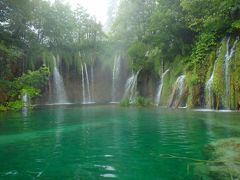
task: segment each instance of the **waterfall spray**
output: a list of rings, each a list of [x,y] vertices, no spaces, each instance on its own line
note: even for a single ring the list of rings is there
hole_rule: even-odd
[[[113,70],[112,75],[112,102],[116,102],[117,100],[116,93],[117,95],[118,84],[120,73],[121,59],[119,55],[115,57],[114,62]]]
[[[53,56],[54,64],[53,80],[54,84],[54,95],[55,103],[68,103],[66,94],[64,84],[63,79],[59,71],[58,66],[59,61],[59,57],[57,55],[57,59],[54,57]]]
[[[236,46],[239,38],[236,39],[232,47],[231,46],[231,50],[229,47],[230,37],[227,41],[227,50],[224,61],[224,70],[225,86],[225,107],[226,109],[230,109],[230,89],[231,85],[230,78],[229,66],[232,58],[235,52]]]
[[[92,83],[91,81],[91,87],[90,86],[89,76],[87,67],[86,63],[82,63],[84,64],[81,64],[81,69],[82,73],[81,71],[82,79],[82,95],[83,99],[82,103],[85,104],[93,103],[91,94],[93,90],[91,88],[93,88],[93,68],[91,71],[92,76],[91,79]]]
[[[124,99],[128,99],[130,103],[134,103],[136,102],[137,94],[137,84],[138,76],[141,70],[140,70],[135,74],[133,73],[131,77],[127,80],[125,87]]]
[[[160,106],[159,105],[161,101],[161,96],[164,83],[164,79],[166,75],[169,71],[169,69],[165,71],[161,76],[161,81],[158,88],[157,95],[155,101],[156,106]]]
[[[184,75],[182,75],[178,77],[174,86],[174,88],[172,92],[172,94],[170,98],[169,105],[169,107],[173,107],[177,108],[181,102],[182,98],[184,94],[185,88],[185,82],[186,76]]]

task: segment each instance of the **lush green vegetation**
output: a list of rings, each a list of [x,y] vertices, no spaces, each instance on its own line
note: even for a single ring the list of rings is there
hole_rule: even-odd
[[[123,58],[129,60],[130,68],[136,72],[141,69],[141,76],[148,76],[157,77],[167,69],[171,69],[163,89],[163,103],[167,104],[173,84],[178,76],[182,74],[186,75],[188,107],[204,106],[204,90],[206,81],[210,77],[217,54],[219,48],[223,39],[229,36],[234,39],[240,34],[240,5],[238,0],[121,0],[117,11],[116,18],[112,19],[112,26],[108,36],[103,33],[101,24],[96,22],[95,18],[90,16],[83,7],[79,6],[73,10],[67,5],[58,0],[53,4],[43,0],[1,0],[0,5],[1,10],[0,23],[0,108],[5,110],[9,103],[18,101],[21,95],[26,93],[33,98],[41,94],[49,74],[54,69],[53,56],[59,56],[61,60],[63,71],[81,73],[81,63],[93,64],[98,60],[105,59],[104,63],[108,64],[107,59],[113,59],[116,50],[121,53]],[[236,54],[231,64],[231,107],[236,108],[240,101],[239,60],[240,53],[239,46],[237,46]],[[222,98],[224,94],[223,81],[223,63],[226,47],[222,47],[215,74],[214,88],[215,108],[219,108],[223,105]],[[139,98],[139,104],[147,104],[143,98]],[[123,102],[124,106],[129,103]],[[144,78],[139,77],[139,81]]]
[[[134,1],[122,0],[119,9],[117,17],[113,25],[112,31],[113,37],[124,44],[125,51],[128,52],[129,58],[135,71],[142,69],[142,75],[146,76],[152,73],[157,74],[165,69],[170,68],[171,72],[166,86],[168,87],[167,91],[171,93],[171,85],[178,76],[183,73],[187,75],[188,97],[188,107],[204,106],[204,92],[205,84],[212,71],[214,62],[216,58],[216,53],[221,44],[222,39],[228,36],[235,38],[240,34],[240,6],[238,0],[175,0],[171,1],[167,0],[136,0]],[[216,108],[219,108],[222,100],[221,99],[224,94],[223,81],[224,81],[223,74],[223,63],[220,59],[216,72],[216,81],[214,85],[214,95],[216,98]],[[233,85],[232,90],[235,97],[232,101],[232,107],[236,105],[236,99],[239,95],[239,90],[236,90],[240,83],[234,79],[238,78],[236,71],[238,65],[233,65],[234,70],[232,75]],[[169,93],[163,97],[170,97]],[[235,64],[239,61],[237,60],[232,63]],[[165,98],[165,105],[168,100]],[[223,55],[226,51],[222,50]]]
[[[54,65],[53,60],[53,55],[58,55],[63,62],[65,72],[70,70],[79,71],[81,62],[94,63],[103,46],[104,39],[101,24],[97,23],[95,18],[89,16],[84,8],[80,6],[73,11],[71,10],[70,6],[63,4],[60,0],[51,5],[50,2],[42,0],[25,0],[21,1],[17,0],[4,0],[0,2],[1,13],[0,20],[0,108],[2,110],[6,110],[6,107],[20,107],[20,96],[26,93],[32,98],[38,96],[48,80],[49,70],[52,71]]]

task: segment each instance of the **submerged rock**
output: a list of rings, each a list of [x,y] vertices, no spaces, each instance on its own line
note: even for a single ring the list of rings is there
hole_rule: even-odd
[[[205,163],[200,163],[195,165],[195,173],[198,179],[216,179],[220,180],[235,179],[240,179],[240,138],[229,138],[227,139],[222,139],[212,143],[208,145],[207,146],[205,150],[206,154],[209,158],[209,161],[203,162]]]

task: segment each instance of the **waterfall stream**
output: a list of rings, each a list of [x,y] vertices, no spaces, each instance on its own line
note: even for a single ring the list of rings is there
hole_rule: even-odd
[[[182,98],[184,94],[185,88],[185,82],[186,76],[184,75],[182,75],[178,77],[174,86],[171,97],[170,96],[169,107],[172,107],[177,108],[181,103]]]
[[[212,109],[214,105],[213,92],[213,88],[214,76],[216,68],[219,58],[219,54],[222,48],[221,46],[219,50],[218,49],[218,54],[216,59],[214,63],[213,70],[211,75],[205,86],[205,91],[206,97],[205,95],[206,100],[206,104],[207,108],[208,108]]]
[[[238,40],[238,37],[235,41],[232,47],[230,49],[230,38],[228,38],[226,44],[226,51],[223,64],[224,68],[224,78],[225,88],[224,105],[225,109],[230,109],[230,76],[229,67],[230,63],[235,51]],[[206,99],[206,106],[211,109],[214,108],[213,88],[214,79],[214,75],[216,70],[216,66],[219,60],[219,57],[217,57],[216,61],[215,59],[213,70],[209,80],[207,82],[205,87]],[[219,54],[222,48],[222,46],[219,50],[218,54]]]
[[[137,94],[137,84],[138,76],[141,70],[140,70],[135,74],[133,73],[131,77],[127,80],[125,87],[124,99],[128,99],[130,103],[134,103],[136,102]]]
[[[84,104],[88,104],[93,103],[92,95],[93,89],[93,78],[94,80],[93,73],[93,69],[91,69],[91,88],[90,85],[88,70],[87,65],[88,64],[84,63],[82,64],[81,64],[82,84],[82,96],[83,100],[82,103]]]
[[[118,101],[117,98],[117,92],[119,85],[118,86],[120,73],[121,61],[121,57],[118,55],[117,55],[114,60],[113,70],[112,75],[112,102],[116,102]]]
[[[169,69],[165,71],[161,76],[161,81],[158,88],[157,95],[155,101],[156,106],[160,106],[159,105],[161,101],[161,96],[164,83],[164,79],[166,75],[169,71]]]
[[[59,61],[59,57],[58,56],[56,60],[55,56],[53,59],[54,61],[54,68],[53,75],[54,91],[54,103],[58,103],[62,104],[64,103],[68,103],[68,102],[65,90],[63,79],[59,71],[58,66]]]
[[[226,109],[230,109],[230,87],[231,87],[229,67],[230,63],[235,51],[238,40],[238,37],[235,41],[232,47],[231,46],[231,50],[229,46],[230,46],[229,41],[230,43],[230,37],[227,41],[227,49],[224,61],[224,71],[225,87],[225,107]]]

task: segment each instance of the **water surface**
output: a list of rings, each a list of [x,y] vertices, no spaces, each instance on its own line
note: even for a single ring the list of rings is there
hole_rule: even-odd
[[[184,110],[176,110],[156,108],[122,108],[114,105],[104,106],[46,106],[35,110],[27,114],[23,115],[20,113],[0,113],[0,179],[33,179],[37,178],[42,179],[167,179],[194,179],[194,175],[191,167],[194,162],[189,159],[175,158],[166,158],[169,154],[179,157],[185,157],[205,160],[203,153],[204,146],[209,143],[222,138],[235,137],[240,137],[240,128],[239,113],[235,112],[199,112]]]

